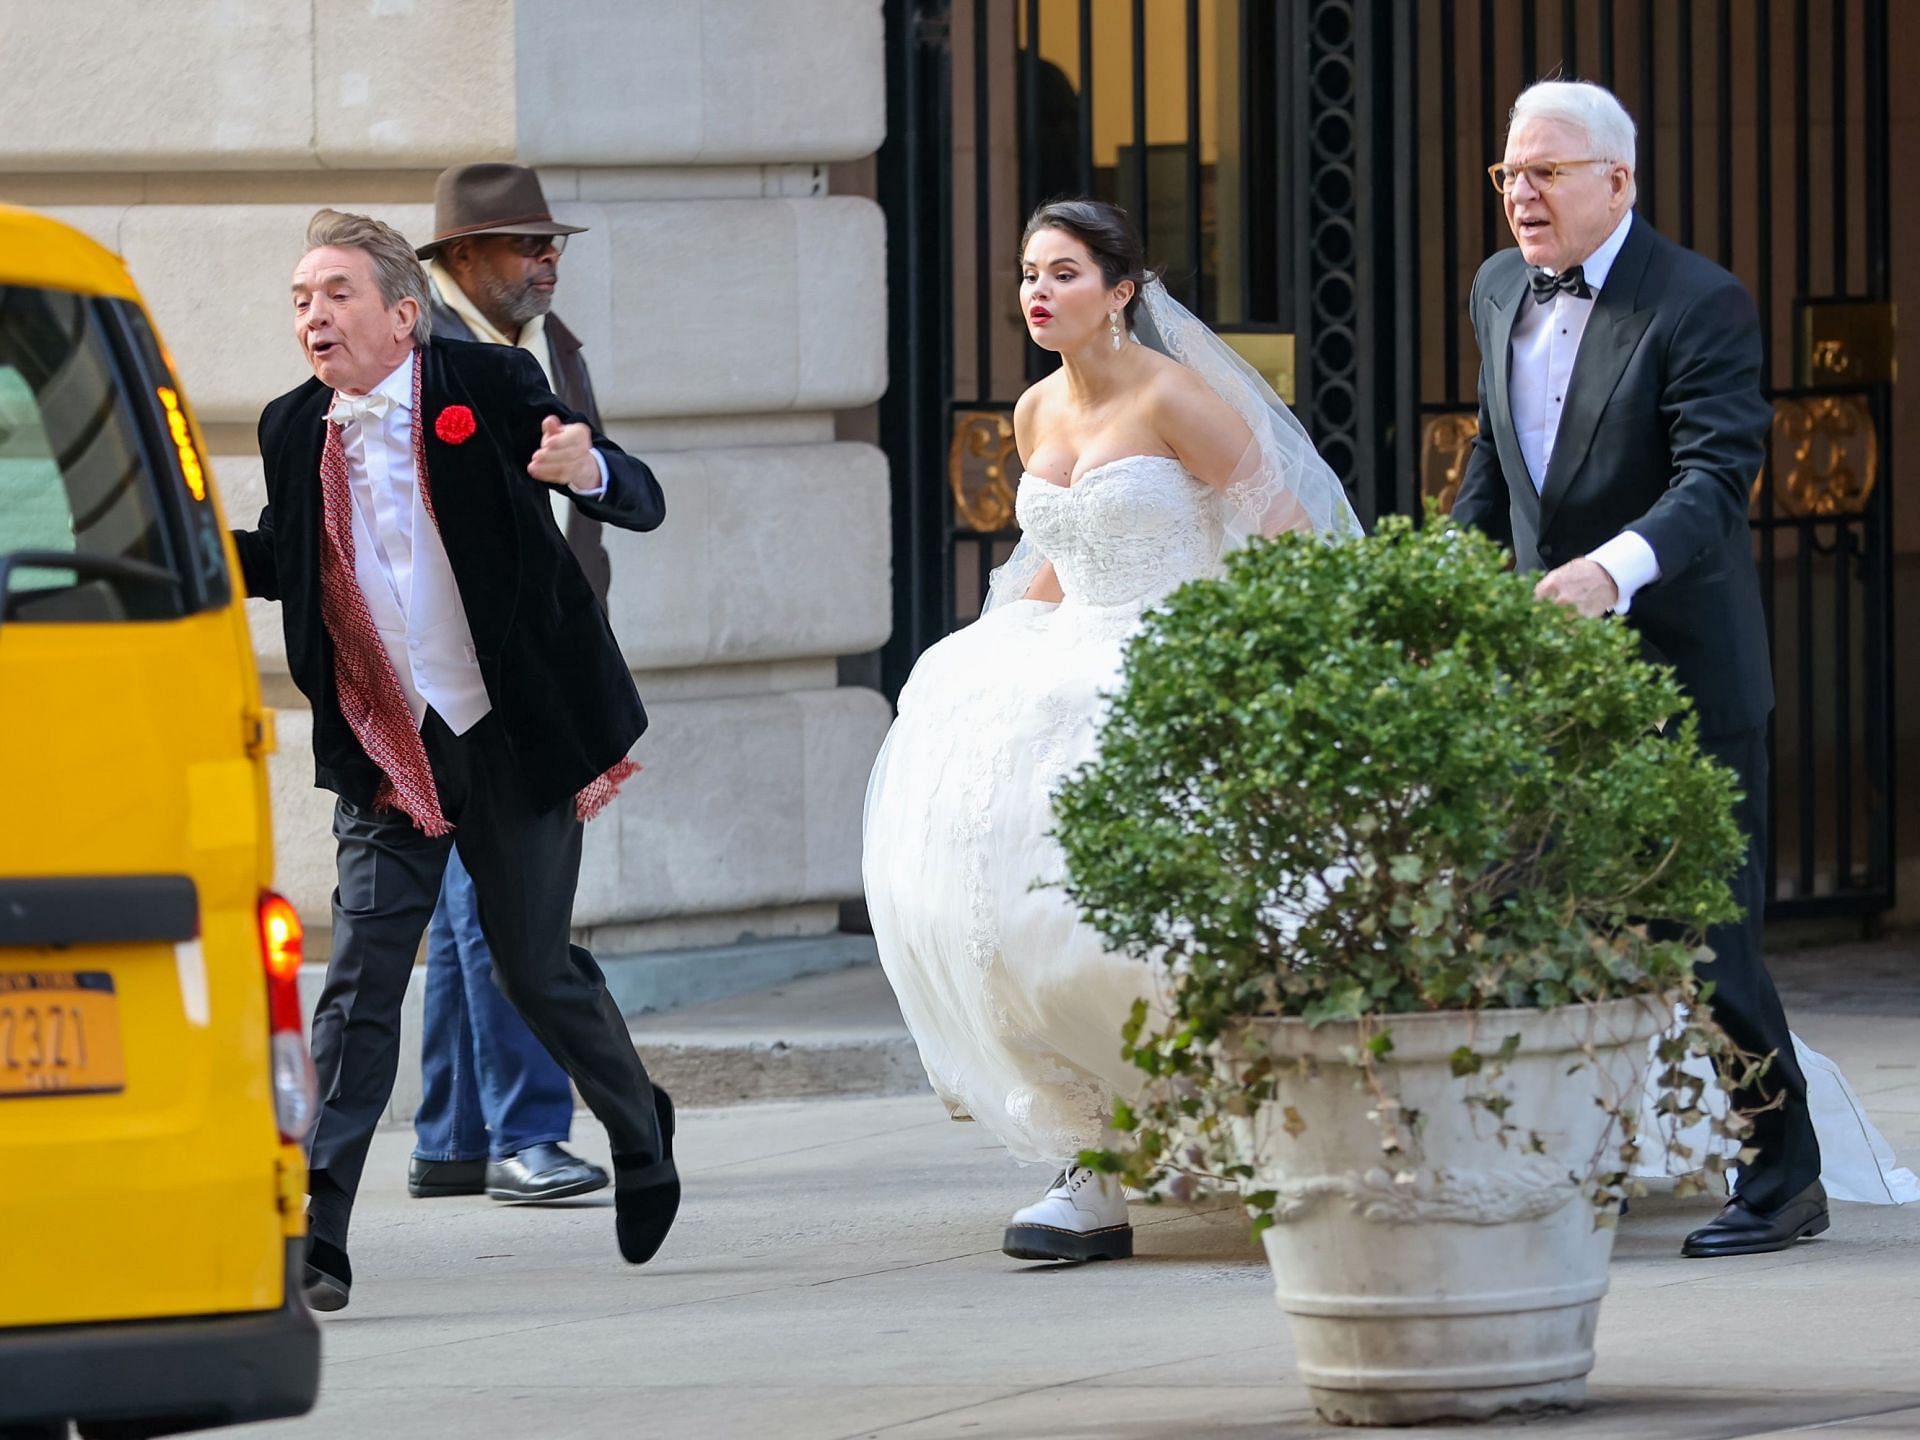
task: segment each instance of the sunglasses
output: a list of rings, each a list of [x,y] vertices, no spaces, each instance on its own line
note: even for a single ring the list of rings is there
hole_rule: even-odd
[[[569,236],[564,234],[550,235],[539,235],[503,236],[499,238],[523,258],[535,259],[550,248],[556,256],[564,253]]]

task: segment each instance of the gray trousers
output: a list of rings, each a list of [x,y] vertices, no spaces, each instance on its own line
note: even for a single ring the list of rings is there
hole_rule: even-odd
[[[570,1078],[607,1130],[622,1164],[651,1164],[663,1155],[652,1087],[593,956],[568,940],[584,830],[570,803],[536,812],[523,797],[513,756],[491,714],[459,737],[431,710],[421,730],[445,814],[454,823],[462,861],[473,878],[481,927],[494,958],[494,981]],[[351,1210],[373,1134],[391,1097],[399,1060],[401,1007],[420,941],[435,905],[454,837],[427,838],[402,814],[365,809],[341,799],[335,810],[338,885],[333,898],[333,945],[326,983],[313,1020],[312,1048],[323,1106],[309,1145],[309,1224],[313,1236],[345,1250]]]

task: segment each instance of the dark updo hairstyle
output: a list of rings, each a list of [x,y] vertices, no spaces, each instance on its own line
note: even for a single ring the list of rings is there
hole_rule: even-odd
[[[1082,243],[1100,269],[1107,289],[1112,289],[1125,279],[1133,281],[1135,289],[1125,307],[1125,321],[1130,327],[1150,273],[1146,270],[1144,246],[1129,214],[1120,207],[1092,198],[1058,198],[1039,205],[1027,222],[1020,245],[1021,257],[1035,234],[1044,229],[1059,229],[1072,235]]]

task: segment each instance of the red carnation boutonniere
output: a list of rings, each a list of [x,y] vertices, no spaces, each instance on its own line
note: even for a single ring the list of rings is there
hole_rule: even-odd
[[[451,445],[461,445],[475,433],[477,426],[472,411],[464,405],[450,405],[441,410],[435,420],[435,434],[440,440]]]

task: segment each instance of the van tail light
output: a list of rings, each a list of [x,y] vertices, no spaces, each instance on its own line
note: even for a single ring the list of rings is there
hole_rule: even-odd
[[[283,1143],[301,1143],[318,1115],[317,1083],[311,1055],[303,1033],[298,979],[303,959],[303,928],[293,904],[275,892],[263,892],[258,906],[263,962],[267,986],[273,1091],[277,1126]]]

